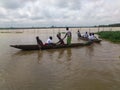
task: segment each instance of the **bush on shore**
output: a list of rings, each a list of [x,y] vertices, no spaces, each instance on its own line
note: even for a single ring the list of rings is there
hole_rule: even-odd
[[[109,40],[116,43],[120,43],[120,31],[103,31],[96,33],[100,36],[99,37],[104,39]]]

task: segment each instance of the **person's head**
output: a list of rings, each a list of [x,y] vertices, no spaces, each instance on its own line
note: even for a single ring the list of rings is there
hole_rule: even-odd
[[[67,26],[66,28],[67,32],[69,29]]]
[[[52,40],[52,36],[48,37]]]
[[[37,35],[36,37],[37,41],[39,38]]]
[[[89,37],[90,36],[93,34],[89,33]]]

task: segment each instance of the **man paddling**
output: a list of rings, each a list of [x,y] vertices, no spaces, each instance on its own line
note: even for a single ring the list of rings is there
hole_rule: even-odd
[[[64,45],[64,42],[62,38],[61,39],[61,34],[62,33],[58,32],[57,37],[59,40],[56,44]]]
[[[67,31],[63,39],[67,37],[67,44],[70,45],[71,43],[72,37],[72,33],[70,32],[68,27],[67,26],[66,31]]]
[[[41,48],[43,45],[42,39],[41,41],[38,36],[36,38],[38,47]]]

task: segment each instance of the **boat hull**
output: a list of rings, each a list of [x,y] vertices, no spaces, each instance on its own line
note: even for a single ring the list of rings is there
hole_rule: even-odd
[[[67,48],[77,47],[82,46],[92,45],[91,44],[93,43],[91,42],[88,42],[84,43],[73,43],[69,45],[65,44],[66,45],[54,45],[56,46],[50,45],[49,45],[45,46],[47,45],[40,47],[37,45],[9,45],[12,47],[23,50],[40,50],[53,49]]]
[[[93,39],[95,40],[91,40],[91,41],[96,43],[100,43],[102,41],[99,39]],[[80,37],[79,38],[79,39],[87,41],[90,41],[88,38]]]

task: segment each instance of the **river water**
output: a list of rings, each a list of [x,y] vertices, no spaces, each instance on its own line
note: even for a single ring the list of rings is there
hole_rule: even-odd
[[[14,44],[36,44],[36,42],[35,37],[38,36],[45,42],[50,35],[53,36],[53,41],[55,42],[57,41],[56,34],[59,31],[65,31],[65,29],[57,29],[55,30],[51,29],[39,30],[35,30],[31,29],[33,30],[19,30],[19,31],[23,33],[16,33],[18,30],[9,30],[9,33],[0,33],[0,90],[119,90],[120,88],[120,44],[115,44],[108,41],[103,40],[100,44],[95,43],[89,46],[73,48],[56,49],[52,50],[45,50],[21,51],[21,50],[10,47],[9,45]],[[77,29],[72,29],[73,36],[72,41],[73,42],[85,42],[77,39],[77,37],[76,33]],[[85,32],[85,30],[84,30],[80,32]]]

